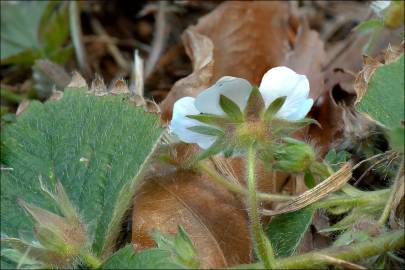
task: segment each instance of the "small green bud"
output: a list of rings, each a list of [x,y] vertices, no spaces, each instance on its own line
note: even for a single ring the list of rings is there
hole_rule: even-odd
[[[274,155],[275,157],[276,163],[274,167],[276,169],[289,172],[296,173],[302,172],[307,170],[315,160],[315,154],[311,146],[302,142],[295,140],[289,139],[287,143],[279,146]]]

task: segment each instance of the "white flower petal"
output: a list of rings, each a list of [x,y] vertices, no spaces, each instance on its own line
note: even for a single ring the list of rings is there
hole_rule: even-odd
[[[201,113],[194,107],[195,98],[189,97],[183,97],[174,103],[172,120],[171,120],[169,128],[171,132],[175,134],[180,140],[189,143],[197,143],[201,148],[205,149],[210,147],[215,141],[216,137],[212,136],[205,135],[191,131],[188,128],[193,126],[206,125],[198,121],[188,118],[187,115],[197,115]]]
[[[197,96],[195,102],[195,106],[200,112],[221,115],[225,114],[221,108],[219,104],[220,95],[224,95],[230,99],[238,105],[242,111],[245,107],[248,99],[251,92],[252,86],[247,80],[239,78],[229,76],[225,76],[220,79],[212,86],[205,90]]]
[[[299,104],[296,110],[290,112],[282,111],[282,108],[277,114],[277,116],[281,118],[287,119],[293,121],[299,120],[304,118],[310,110],[313,104],[313,100],[311,99],[307,99],[302,102],[304,103]]]
[[[301,75],[286,67],[278,67],[270,69],[263,77],[259,89],[265,102],[266,107],[270,104],[277,98],[283,96],[287,97],[285,102],[277,114],[277,117],[292,120],[297,120],[303,118],[307,114],[313,103],[312,99],[307,99],[309,92],[309,82],[305,75]],[[301,118],[296,117],[303,115]]]
[[[375,13],[379,16],[382,16],[382,12],[387,8],[388,8],[391,3],[391,1],[372,1],[371,5],[370,6]]]
[[[301,75],[296,73],[292,70],[286,67],[275,67],[266,72],[263,77],[259,88],[265,102],[266,106],[267,106],[273,101],[277,98],[283,96],[287,96],[287,98],[294,93],[297,87],[302,87],[305,92],[307,95],[309,91],[309,82],[308,85],[308,89],[305,89],[307,80],[305,75]]]

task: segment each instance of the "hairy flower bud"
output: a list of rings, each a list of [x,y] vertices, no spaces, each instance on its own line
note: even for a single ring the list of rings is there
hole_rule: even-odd
[[[286,171],[294,173],[302,172],[307,170],[315,160],[315,155],[314,151],[311,146],[302,142],[291,139],[288,139],[288,142],[279,146],[274,155],[276,162],[274,168],[278,170]]]

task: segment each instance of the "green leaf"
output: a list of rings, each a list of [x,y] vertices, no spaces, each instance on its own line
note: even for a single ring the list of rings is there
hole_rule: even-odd
[[[232,100],[227,97],[223,95],[220,95],[220,105],[222,109],[230,118],[238,123],[243,121],[243,115],[238,105],[232,101]]]
[[[366,32],[382,28],[384,27],[384,23],[383,20],[379,20],[373,19],[375,20],[370,20],[362,22],[353,29],[355,31],[362,32]]]
[[[405,138],[404,134],[405,132],[404,127],[396,127],[388,132],[390,145],[392,149],[393,149],[401,153],[404,153],[404,144]]]
[[[333,170],[334,171],[335,171],[339,170],[341,165],[349,160],[350,158],[351,157],[349,152],[343,150],[343,151],[336,152],[336,150],[335,149],[331,149],[324,158],[328,165],[329,164]]]
[[[368,85],[368,89],[361,101],[357,105],[358,110],[366,113],[376,120],[383,124],[389,128],[399,127],[404,117],[404,56],[403,53],[399,60],[391,64],[380,66],[374,73]]]
[[[196,120],[203,123],[213,125],[222,127],[223,126],[231,122],[230,119],[223,116],[220,116],[212,114],[200,114],[198,115],[187,115],[188,118]]]
[[[272,102],[269,106],[264,115],[264,120],[268,123],[269,123],[280,109],[285,102],[286,98],[286,96],[281,96],[283,97],[279,97]]]
[[[67,52],[63,50],[62,46],[69,34],[69,28],[67,8],[67,4],[61,1],[1,1],[1,64],[32,64],[35,59],[47,57],[55,61],[66,59]]]
[[[45,52],[52,52],[62,46],[69,34],[69,22],[68,3],[63,1],[50,1],[41,19],[38,31],[38,37],[43,47]]]
[[[287,257],[293,255],[295,251],[300,243],[311,222],[314,211],[311,207],[308,207],[294,212],[282,214],[274,217],[271,221],[266,230],[266,234],[269,238],[273,246],[274,252],[277,257]]]
[[[310,171],[306,171],[304,174],[304,181],[306,186],[310,189],[316,186],[316,183],[314,177]]]
[[[58,180],[62,183],[67,195],[87,226],[87,231],[90,236],[92,249],[95,254],[108,255],[121,228],[122,219],[132,199],[134,188],[145,164],[158,141],[162,130],[159,126],[158,115],[145,113],[143,109],[133,106],[120,96],[109,96],[97,97],[86,93],[86,89],[82,90],[71,88],[65,90],[63,98],[58,101],[51,101],[44,104],[33,102],[26,112],[18,118],[17,123],[6,126],[1,137],[1,164],[10,169],[1,171],[1,208],[2,232],[12,237],[16,237],[23,231],[32,232],[33,222],[16,203],[18,198],[36,206],[56,213],[60,213],[53,200],[41,191],[39,178],[41,174],[43,184],[50,190],[54,190]]]
[[[206,126],[195,126],[187,128],[191,131],[206,135],[213,136],[223,136],[225,133],[221,130],[212,127]]]
[[[226,149],[226,146],[223,138],[218,138],[209,148],[205,150],[197,156],[196,161],[197,162],[202,160],[208,157],[219,153],[225,149]]]
[[[39,41],[37,33],[41,17],[47,6],[47,1],[30,1],[32,2],[25,1],[15,2],[7,1],[1,1],[1,63],[5,62],[9,63],[10,61],[32,63],[36,54],[34,51],[39,49]],[[23,53],[25,59],[15,57]]]
[[[100,269],[186,269],[174,261],[169,251],[157,248],[148,249],[135,254],[134,249],[132,245],[128,245],[121,249],[116,252],[110,257],[101,265]]]
[[[256,86],[253,86],[245,108],[244,113],[245,117],[250,117],[259,118],[259,117],[264,109],[265,104],[262,96],[259,90]]]
[[[187,233],[180,224],[178,227],[178,232],[175,236],[167,235],[162,234],[160,231],[154,231],[153,236],[158,248],[169,251],[170,253],[175,255],[175,260],[178,264],[186,266],[188,268],[198,268],[199,264],[198,258],[197,256],[197,252],[192,242]]]

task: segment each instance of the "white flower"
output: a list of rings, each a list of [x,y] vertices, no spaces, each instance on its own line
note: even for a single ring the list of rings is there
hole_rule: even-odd
[[[370,6],[375,13],[379,16],[382,17],[383,13],[383,11],[389,7],[391,3],[391,1],[372,1],[371,5]]]
[[[221,78],[212,86],[200,93],[196,98],[188,97],[181,98],[174,104],[173,111],[173,116],[170,125],[170,130],[181,140],[188,143],[197,143],[201,148],[206,149],[212,145],[216,140],[216,136],[210,136],[191,131],[188,128],[195,126],[207,125],[196,120],[188,118],[187,115],[197,115],[201,113],[208,114],[225,115],[219,104],[220,95],[226,96],[238,105],[242,112],[245,108],[252,89],[252,85],[247,80],[234,77],[227,76]],[[277,113],[276,117],[287,120],[292,121],[303,119],[309,111],[313,104],[313,100],[308,98],[309,90],[309,82],[305,75],[301,75],[286,67],[278,67],[270,69],[263,77],[259,89],[265,103],[266,108],[276,99],[283,96],[287,96],[283,105]]]

